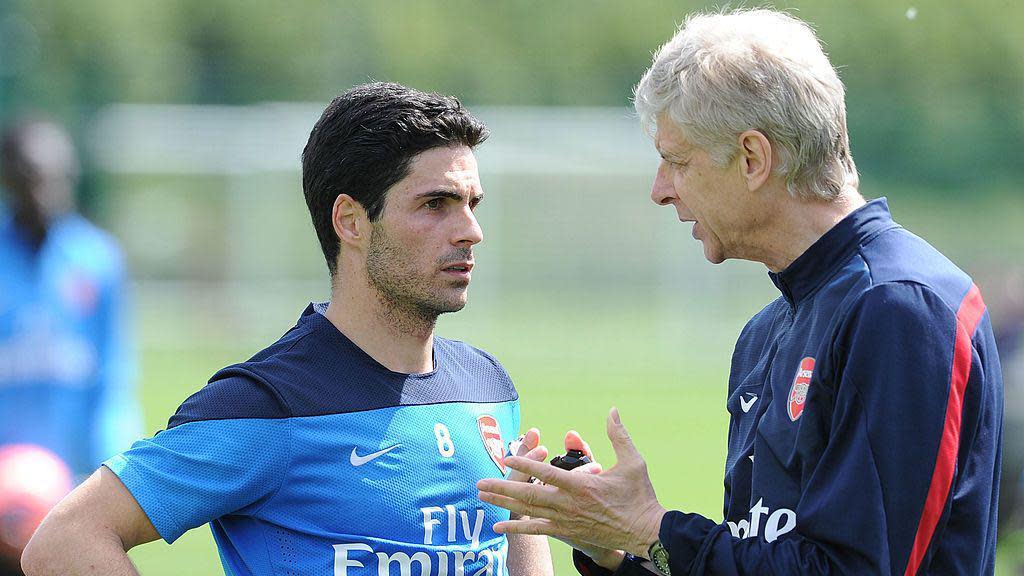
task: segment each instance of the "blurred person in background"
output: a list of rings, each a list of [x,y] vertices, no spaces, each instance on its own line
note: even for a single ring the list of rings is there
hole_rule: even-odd
[[[116,241],[75,212],[74,194],[80,167],[71,141],[64,129],[52,122],[26,119],[7,126],[0,137],[0,171],[4,197],[0,209],[0,452],[11,459],[0,463],[0,541],[6,535],[17,541],[5,544],[18,551],[33,530],[25,525],[41,521],[40,502],[56,503],[52,496],[33,498],[32,486],[45,487],[65,476],[82,479],[104,460],[125,449],[140,435],[140,410],[134,394],[135,360],[126,331],[124,263]],[[37,470],[55,470],[48,479],[29,477]],[[32,462],[61,462],[50,467],[35,467]]]
[[[1001,313],[995,326],[995,334],[1004,374],[1005,407],[1003,462],[1003,472],[1000,489],[999,514],[999,534],[1001,539],[1008,536],[1015,537],[1024,527],[1024,270],[1012,269],[997,275],[1000,279]],[[1018,570],[1024,575],[1024,559],[1018,558]]]
[[[603,474],[578,474],[515,457],[506,464],[547,484],[480,481],[482,499],[528,517],[495,526],[500,533],[546,534],[566,539],[578,549],[573,558],[581,574],[749,575],[754,574],[993,574],[995,558],[1003,389],[991,322],[977,285],[943,255],[893,221],[885,199],[864,201],[847,136],[844,88],[810,26],[788,15],[767,9],[692,16],[658,54],[636,89],[635,106],[662,159],[650,196],[657,205],[674,207],[681,222],[691,222],[710,263],[739,258],[764,263],[781,295],[747,323],[736,344],[728,388],[729,425],[723,522],[661,506],[644,463],[614,408],[606,425],[618,463]],[[654,458],[687,459],[686,445]]]
[[[388,82],[356,86],[331,101],[314,127],[302,156],[303,185],[307,206],[328,267],[332,290],[331,301],[308,304],[292,330],[248,361],[225,368],[182,404],[164,430],[108,461],[48,516],[25,551],[23,566],[30,576],[91,574],[93,565],[114,576],[138,573],[125,552],[133,546],[160,538],[172,544],[186,530],[210,523],[227,574],[412,574],[416,563],[423,574],[551,575],[549,544],[543,537],[497,534],[490,527],[510,515],[501,508],[480,503],[473,483],[481,477],[505,477],[505,447],[516,439],[520,423],[518,395],[507,373],[494,357],[469,345],[433,335],[438,315],[463,309],[475,263],[473,249],[484,238],[475,213],[483,197],[474,150],[487,136],[486,128],[452,97],[426,93]],[[530,430],[516,453],[543,460],[536,430]]]

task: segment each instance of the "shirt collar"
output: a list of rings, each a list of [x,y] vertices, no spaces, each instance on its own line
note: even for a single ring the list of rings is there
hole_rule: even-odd
[[[770,278],[790,304],[794,306],[831,277],[839,266],[845,263],[853,253],[875,236],[881,232],[899,226],[892,219],[885,197],[869,202],[849,214],[828,231],[787,267],[779,273],[769,272]]]
[[[392,371],[380,363],[361,348],[333,324],[326,315],[330,300],[320,302],[312,302],[305,308],[300,317],[298,323],[311,325],[313,330],[342,347],[384,373],[401,378],[429,378],[437,374],[439,364],[444,358],[443,348],[440,344],[440,338],[435,335],[433,343],[433,368],[430,372],[408,374]]]

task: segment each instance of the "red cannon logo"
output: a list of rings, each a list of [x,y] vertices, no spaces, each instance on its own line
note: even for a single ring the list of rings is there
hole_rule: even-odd
[[[504,452],[500,429],[498,423],[494,417],[489,415],[483,415],[478,418],[478,425],[483,443],[488,453],[503,475],[506,474],[506,467],[504,463]]]
[[[804,409],[808,392],[812,377],[815,364],[815,359],[812,357],[805,357],[801,362],[790,390],[787,406],[787,411],[791,420],[795,421],[800,418]]]

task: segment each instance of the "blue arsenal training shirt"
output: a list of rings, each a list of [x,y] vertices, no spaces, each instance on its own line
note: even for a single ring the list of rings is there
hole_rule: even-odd
[[[477,500],[476,480],[503,476],[505,448],[518,434],[518,396],[506,372],[490,355],[460,342],[435,337],[434,352],[435,371],[424,374],[398,374],[383,367],[344,336],[321,312],[323,305],[310,305],[290,332],[248,361],[219,371],[206,387],[185,401],[164,430],[105,463],[124,482],[165,541],[172,542],[187,530],[210,522],[226,573],[232,575],[498,575],[506,574],[507,539],[492,530],[493,523],[508,518],[508,512]]]

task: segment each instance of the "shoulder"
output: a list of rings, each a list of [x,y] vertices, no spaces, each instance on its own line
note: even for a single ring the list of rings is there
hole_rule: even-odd
[[[60,223],[56,233],[63,250],[77,263],[93,272],[96,276],[119,278],[124,274],[124,257],[119,245],[113,236],[93,224],[83,217],[76,214],[65,217]]]
[[[894,228],[879,235],[860,248],[860,255],[870,279],[870,287],[889,286],[882,293],[889,291],[913,291],[912,285],[936,294],[949,306],[956,310],[973,283],[971,278],[940,252],[924,240],[903,228]],[[901,284],[905,289],[896,288]]]
[[[283,398],[266,380],[242,365],[236,365],[219,371],[206,386],[185,400],[168,422],[167,428],[171,429],[186,423],[201,421],[243,419],[276,419],[290,417],[290,412]]]
[[[439,344],[446,349],[447,352],[454,361],[463,365],[478,365],[498,371],[502,373],[506,373],[504,368],[494,356],[487,352],[461,341],[449,339],[441,337],[437,337]]]
[[[273,344],[246,361],[223,368],[213,375],[206,385],[183,402],[168,424],[168,429],[186,423],[204,420],[253,419],[265,419],[286,418],[294,415],[286,392],[279,383],[295,372],[295,356],[305,356],[302,344],[310,332],[309,327],[300,325],[292,328]]]
[[[845,323],[856,322],[879,322],[887,324],[897,324],[916,318],[918,322],[932,322],[938,319],[956,320],[956,307],[931,286],[908,280],[901,280],[874,284],[853,297],[843,315]]]
[[[439,347],[443,349],[448,363],[447,369],[468,376],[467,381],[475,388],[474,395],[487,396],[503,400],[515,400],[518,396],[510,376],[500,362],[492,355],[485,351],[460,341],[437,337]]]
[[[912,362],[923,372],[927,369],[945,367],[949,364],[958,332],[959,322],[956,305],[951,303],[932,287],[918,282],[904,280],[874,284],[854,297],[841,315],[834,343],[834,349],[839,366],[846,363],[852,353],[859,364],[891,368],[897,364]]]

